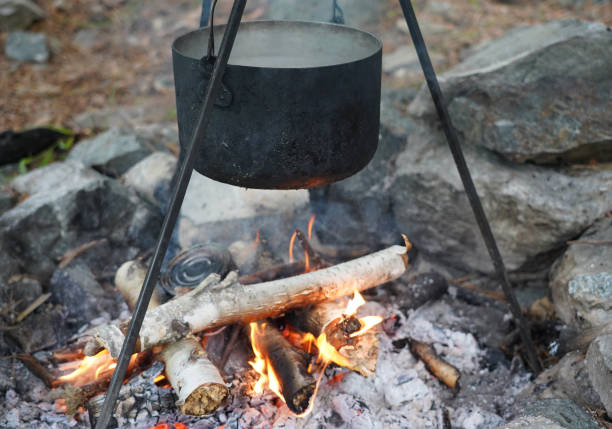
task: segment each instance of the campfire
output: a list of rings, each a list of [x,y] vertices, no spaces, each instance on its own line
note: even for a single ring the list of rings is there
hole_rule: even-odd
[[[143,325],[137,351],[131,358],[125,386],[143,381],[143,374],[153,371],[149,388],[161,388],[174,392],[176,408],[184,415],[204,416],[226,405],[231,394],[225,369],[229,356],[242,338],[247,339],[251,349],[242,351],[252,356],[248,363],[256,375],[245,378],[245,395],[266,397],[269,391],[294,415],[303,417],[312,411],[319,386],[329,365],[343,367],[367,377],[374,376],[378,353],[377,333],[385,315],[360,315],[366,301],[360,292],[403,275],[408,265],[407,251],[412,247],[405,236],[405,246],[394,246],[348,261],[333,265],[311,245],[315,215],[308,222],[305,234],[297,228],[289,239],[288,263],[240,276],[234,270],[223,276],[202,270],[202,260],[212,258],[215,254],[198,246],[176,257],[167,269],[175,274],[164,276],[164,289],[174,291],[176,296],[166,302],[160,288],[156,289]],[[126,324],[124,320],[96,328],[94,335],[85,335],[79,342],[78,350],[59,352],[54,386],[66,400],[61,406],[68,414],[88,410],[93,425],[104,397],[122,343]],[[146,266],[141,260],[125,262],[115,273],[115,286],[132,310],[146,274]],[[230,329],[231,333],[221,357],[208,356],[207,343]],[[235,259],[244,260],[256,255],[261,237],[258,231],[252,244],[241,247],[241,253],[234,252]],[[179,281],[181,269],[189,271],[191,287]],[[297,241],[303,249],[303,259],[297,262],[294,253]]]

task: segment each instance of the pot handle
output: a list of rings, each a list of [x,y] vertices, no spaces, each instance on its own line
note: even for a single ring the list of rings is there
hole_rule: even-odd
[[[213,67],[216,60],[215,54],[213,25],[215,8],[218,0],[214,0],[212,6],[209,21],[209,33],[207,53],[200,61],[200,67],[203,72],[205,79],[202,81],[198,90],[198,94],[203,98],[209,80],[211,79]],[[221,91],[214,104],[220,107],[229,107],[231,104],[233,99],[233,95],[224,83],[222,81],[222,86]]]

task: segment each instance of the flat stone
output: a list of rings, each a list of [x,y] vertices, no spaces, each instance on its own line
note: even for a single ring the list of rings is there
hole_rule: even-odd
[[[45,35],[41,33],[32,33],[20,31],[16,31],[8,34],[5,43],[5,54],[10,59],[22,62],[31,62],[44,63],[48,61],[50,53],[47,43],[47,39]]]
[[[441,88],[448,103],[449,112],[462,142],[483,147],[501,154],[511,160],[521,162],[530,161],[547,164],[566,163],[587,163],[593,160],[604,162],[612,161],[612,123],[609,119],[609,113],[612,108],[612,82],[609,71],[612,67],[612,33],[602,24],[573,20],[559,20],[540,25],[516,28],[498,39],[484,45],[461,63],[440,76]],[[435,112],[428,89],[424,86],[408,110],[414,115],[434,119]]]
[[[550,276],[550,285],[557,315],[566,323],[582,328],[601,325],[612,321],[612,246],[582,243],[579,241],[594,242],[612,240],[612,217],[604,217],[595,223],[581,235],[576,244],[571,244],[561,258],[555,263]]]
[[[66,159],[80,162],[87,166],[91,166],[107,175],[114,177],[118,177],[139,161],[149,155],[151,152],[136,134],[124,132],[116,128],[113,128],[91,139],[86,140],[79,143],[74,147]]]
[[[25,30],[34,22],[45,17],[44,11],[33,2],[29,0],[0,0],[0,31],[6,31]]]
[[[608,334],[596,338],[589,347],[586,358],[586,366],[588,370],[589,378],[595,390],[598,394],[607,412],[608,417],[612,417],[612,334]]]

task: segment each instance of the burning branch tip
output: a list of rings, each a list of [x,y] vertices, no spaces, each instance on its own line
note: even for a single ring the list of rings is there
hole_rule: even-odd
[[[405,244],[405,251],[401,256],[403,260],[406,269],[407,267],[408,269],[409,261],[408,253],[412,248],[412,243],[410,242],[405,234],[401,234]]]

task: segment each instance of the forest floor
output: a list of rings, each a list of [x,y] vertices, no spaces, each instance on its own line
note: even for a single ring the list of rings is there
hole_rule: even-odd
[[[0,93],[3,101],[0,105],[0,131],[50,125],[73,128],[72,119],[81,113],[97,109],[140,105],[155,106],[152,121],[173,119],[175,114],[171,64],[171,43],[178,36],[196,27],[199,20],[200,2],[196,0],[179,0],[172,2],[157,0],[72,0],[39,1],[48,16],[28,30],[47,34],[52,53],[51,59],[45,64],[17,63],[0,54]],[[554,19],[575,18],[612,24],[612,2],[553,0],[537,1],[448,0],[443,2],[417,1],[415,5],[429,48],[444,60],[441,71],[457,63],[469,47],[500,36],[512,27],[546,22]],[[367,29],[383,36],[385,54],[410,41],[408,33],[402,30],[401,11],[395,0],[385,0],[385,8],[378,21],[369,25]],[[249,0],[244,19],[255,19],[266,15],[267,0]],[[387,76],[385,86],[418,85],[421,78],[406,81]],[[219,4],[216,22],[223,22],[231,5],[228,0]],[[1,33],[0,43],[4,44],[6,33]]]

